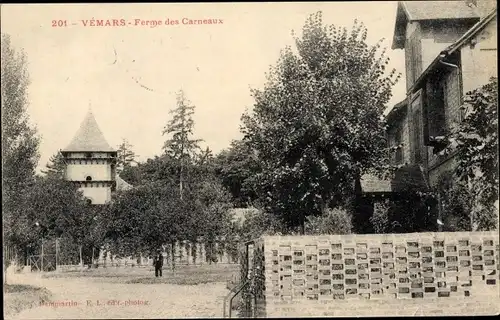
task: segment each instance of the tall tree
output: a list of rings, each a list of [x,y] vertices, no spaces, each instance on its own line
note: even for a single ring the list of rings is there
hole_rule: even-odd
[[[41,171],[48,176],[53,177],[60,179],[64,179],[65,175],[66,164],[65,161],[64,157],[60,151],[58,151],[58,152],[50,157],[49,161],[46,166],[46,169]]]
[[[1,84],[2,140],[2,212],[4,227],[4,241],[9,245],[16,245],[20,250],[25,243],[16,241],[23,238],[25,234],[29,232],[29,228],[25,214],[22,209],[24,205],[23,194],[27,187],[33,184],[35,171],[39,158],[38,150],[39,140],[35,128],[30,125],[29,118],[27,113],[29,76],[27,68],[27,58],[23,51],[17,51],[12,47],[10,36],[2,33],[1,38]]]
[[[7,192],[15,189],[22,190],[25,184],[33,181],[36,166],[39,159],[38,149],[39,143],[39,138],[36,133],[36,129],[30,125],[27,112],[28,102],[28,93],[27,88],[29,84],[29,77],[26,56],[23,51],[18,52],[12,47],[9,35],[2,34],[1,65],[1,92],[2,114],[2,145],[3,189]]]
[[[177,93],[176,102],[176,107],[169,112],[174,116],[172,118],[165,127],[162,134],[171,136],[165,142],[163,148],[166,154],[177,161],[178,165],[179,188],[181,200],[185,180],[186,170],[191,164],[199,149],[199,142],[203,141],[200,139],[193,139],[194,122],[193,117],[195,111],[195,107],[185,96],[184,92],[181,90]]]
[[[117,173],[120,173],[125,169],[131,166],[131,164],[135,162],[136,155],[134,151],[132,150],[133,146],[130,144],[128,140],[124,138],[123,140],[122,138],[122,143],[118,146],[117,153],[117,165],[116,167]]]
[[[244,114],[242,118],[245,138],[255,150],[263,169],[257,176],[257,192],[266,209],[279,216],[290,226],[304,225],[306,215],[319,215],[330,207],[342,206],[353,197],[355,180],[363,173],[381,167],[386,161],[385,124],[381,117],[391,97],[391,88],[399,77],[394,70],[385,73],[389,59],[385,54],[385,48],[380,53],[381,43],[371,46],[366,43],[367,29],[362,23],[355,22],[351,32],[344,28],[323,25],[321,11],[307,18],[301,38],[295,37],[297,54],[289,46],[283,50],[276,66],[270,70],[267,82],[263,90],[252,90],[255,101],[253,112]]]

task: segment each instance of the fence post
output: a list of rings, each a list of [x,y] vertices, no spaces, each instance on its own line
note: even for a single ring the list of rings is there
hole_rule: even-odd
[[[56,271],[58,268],[58,253],[59,255],[58,248],[58,240],[56,237],[55,242],[56,249],[55,247],[56,252],[55,261],[56,266],[55,267]]]
[[[84,268],[83,267],[83,260],[82,249],[82,245],[79,246],[80,262],[80,267]]]
[[[41,272],[45,271],[44,270],[43,265],[44,260],[43,262],[44,256],[44,245],[43,240],[42,238],[41,253]]]

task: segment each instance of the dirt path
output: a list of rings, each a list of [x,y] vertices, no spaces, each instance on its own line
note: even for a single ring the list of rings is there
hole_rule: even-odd
[[[224,283],[195,285],[191,286],[183,285],[159,284],[135,284],[107,283],[95,278],[57,279],[49,279],[30,276],[21,276],[13,281],[17,283],[26,283],[45,287],[53,293],[52,301],[57,303],[66,302],[66,305],[46,305],[26,310],[17,315],[14,319],[61,319],[126,318],[172,318],[195,317],[222,317],[223,298],[228,293]]]

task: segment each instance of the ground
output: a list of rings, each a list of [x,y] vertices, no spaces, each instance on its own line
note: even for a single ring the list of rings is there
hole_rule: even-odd
[[[50,292],[44,288],[41,288],[29,285],[11,284],[13,285],[4,285],[4,314],[6,317],[10,317],[20,312],[25,309],[35,306],[39,305],[40,302],[50,300]]]
[[[111,268],[94,271],[69,273],[42,277],[35,274],[21,274],[10,278],[12,282],[29,284],[45,288],[52,293],[51,303],[66,303],[66,305],[39,305],[33,308],[24,310],[10,319],[39,319],[43,318],[60,319],[125,318],[173,318],[196,317],[222,317],[224,297],[228,294],[225,283],[238,273],[238,266],[205,266],[203,267],[190,267],[180,268],[174,273],[167,271],[162,279],[155,279],[153,271],[148,268],[135,268],[119,269]]]

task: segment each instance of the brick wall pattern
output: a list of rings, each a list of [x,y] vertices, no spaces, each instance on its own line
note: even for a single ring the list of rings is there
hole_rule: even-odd
[[[440,301],[454,298],[465,302],[476,296],[484,295],[485,291],[498,293],[499,267],[499,240],[497,232],[460,232],[458,233],[426,233],[375,235],[286,236],[266,236],[256,242],[251,253],[251,271],[255,277],[251,290],[255,293],[256,316],[269,316],[285,312],[291,306],[300,315],[301,306],[310,310],[325,310],[326,306],[342,305],[351,300],[398,301],[402,300],[421,301]],[[333,314],[327,312],[317,313],[308,314],[319,316]],[[242,266],[242,272],[247,270]]]

